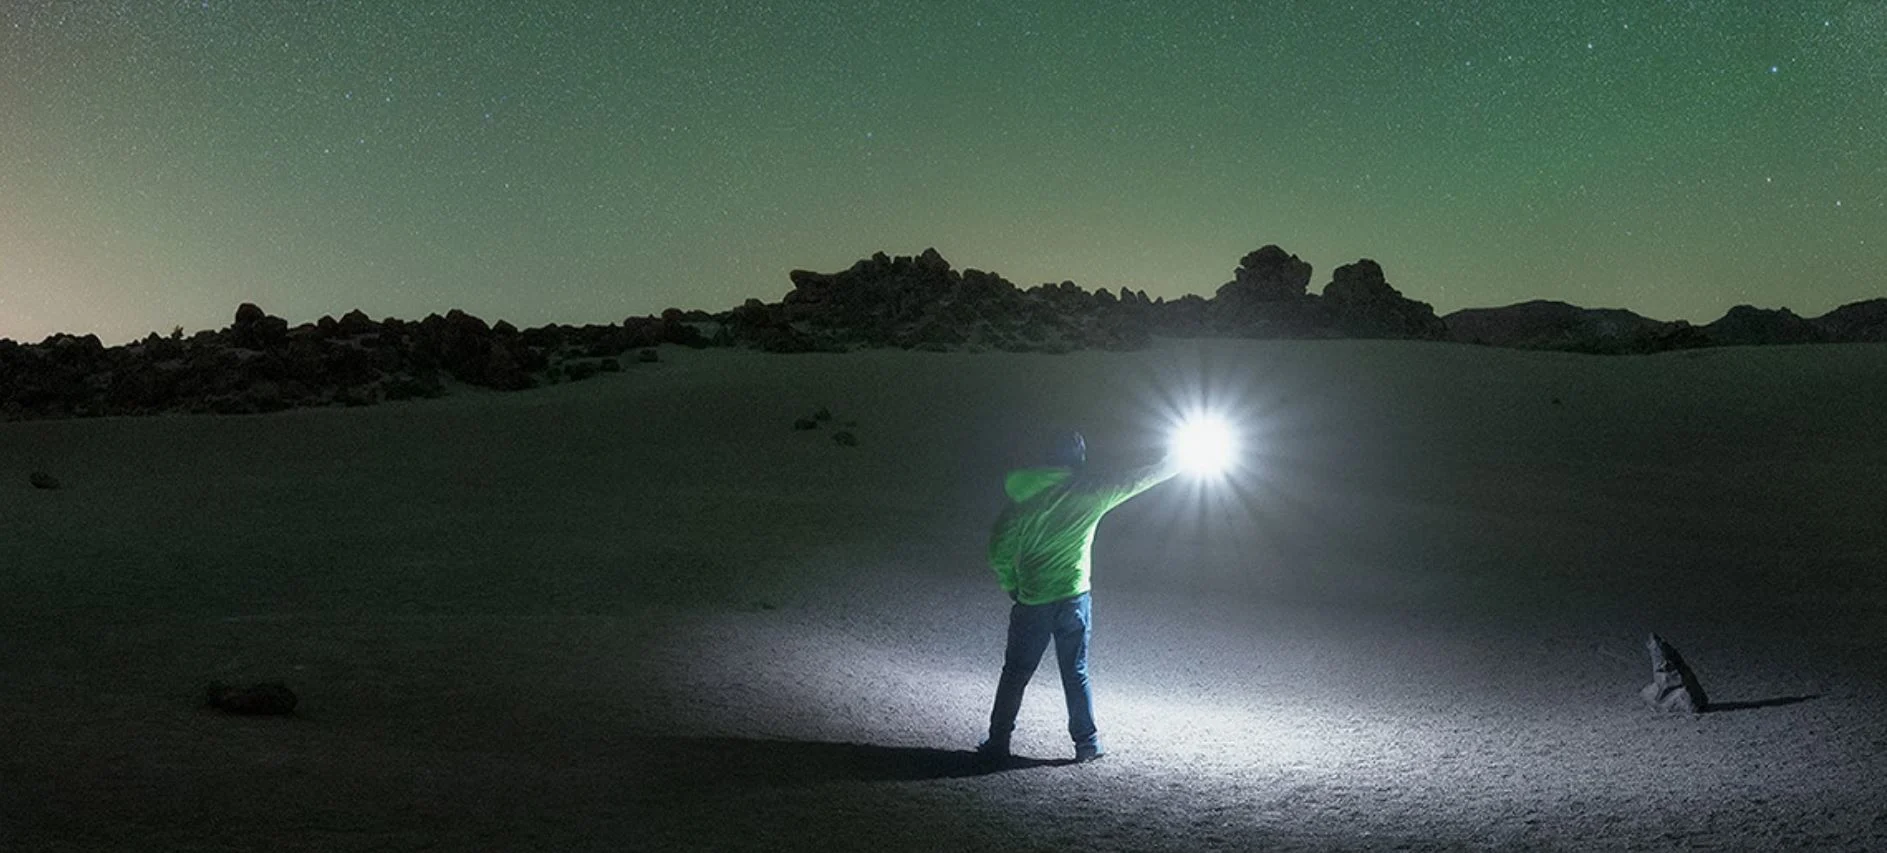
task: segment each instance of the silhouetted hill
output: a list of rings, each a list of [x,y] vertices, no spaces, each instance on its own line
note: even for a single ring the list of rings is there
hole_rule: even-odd
[[[1703,331],[1712,343],[1719,345],[1760,345],[1815,343],[1827,341],[1828,337],[1818,325],[1802,318],[1786,308],[1774,309],[1762,309],[1746,305],[1734,306],[1723,318],[1703,327]]]
[[[1887,299],[1876,299],[1844,305],[1819,318],[1805,319],[1786,309],[1763,309],[1741,304],[1729,310],[1724,317],[1701,327],[1682,321],[1657,321],[1622,309],[1588,309],[1561,302],[1537,300],[1498,308],[1463,309],[1443,317],[1451,341],[1507,347],[1603,354],[1638,354],[1710,346],[1887,342]]]
[[[1538,300],[1498,308],[1464,309],[1443,317],[1451,341],[1515,348],[1556,350],[1601,354],[1642,353],[1706,345],[1701,333],[1685,321],[1669,322],[1654,320],[1623,309],[1587,309],[1562,302]]]
[[[1844,305],[1812,321],[1831,341],[1852,342],[1887,342],[1887,298],[1878,298]]]

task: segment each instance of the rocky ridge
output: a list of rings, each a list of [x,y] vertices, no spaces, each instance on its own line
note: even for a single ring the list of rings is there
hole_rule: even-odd
[[[228,328],[162,337],[155,334],[123,346],[105,347],[95,335],[56,334],[35,345],[0,339],[0,417],[7,419],[172,413],[254,414],[304,406],[353,405],[443,395],[451,382],[502,390],[519,390],[623,369],[619,355],[632,350],[651,354],[660,344],[709,345],[681,311],[671,311],[660,317],[630,318],[620,325],[569,327],[555,324],[521,331],[503,320],[493,324],[458,310],[412,322],[392,318],[376,321],[358,310],[294,327],[245,302]]]
[[[94,335],[56,334],[35,345],[0,339],[0,419],[178,413],[262,413],[302,406],[357,405],[445,394],[452,383],[508,391],[583,379],[636,364],[658,361],[661,345],[745,347],[780,353],[841,352],[864,348],[1062,353],[1080,349],[1130,350],[1146,346],[1153,337],[1372,338],[1431,340],[1594,353],[1641,353],[1713,345],[1887,340],[1887,298],[1852,304],[1814,319],[1741,305],[1709,326],[1651,320],[1623,310],[1588,309],[1545,300],[1437,316],[1429,304],[1408,298],[1389,283],[1380,265],[1367,258],[1336,268],[1320,293],[1311,293],[1312,266],[1276,245],[1249,252],[1211,298],[1150,299],[1144,291],[1086,290],[1070,281],[1021,288],[993,272],[954,268],[933,248],[911,257],[875,254],[833,274],[794,269],[791,290],[773,304],[755,299],[720,313],[673,309],[608,325],[517,327],[454,310],[415,321],[370,318],[359,310],[295,326],[245,302],[228,328],[148,338],[108,348]]]
[[[1484,345],[1601,354],[1641,354],[1702,347],[1826,343],[1887,343],[1887,302],[1886,298],[1852,303],[1815,318],[1802,318],[1786,308],[1764,309],[1746,305],[1733,306],[1721,319],[1699,327],[1685,321],[1658,321],[1621,309],[1591,309],[1553,301],[1533,301],[1497,308],[1466,309],[1443,316],[1449,341]]]

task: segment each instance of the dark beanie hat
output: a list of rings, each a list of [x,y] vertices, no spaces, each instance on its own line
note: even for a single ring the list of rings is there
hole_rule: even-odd
[[[1051,465],[1069,467],[1079,467],[1085,463],[1086,449],[1084,437],[1077,431],[1067,431],[1056,436],[1049,445],[1046,462]]]

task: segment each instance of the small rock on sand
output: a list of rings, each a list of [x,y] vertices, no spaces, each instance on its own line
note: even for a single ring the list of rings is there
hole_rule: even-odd
[[[1697,678],[1676,648],[1654,633],[1647,638],[1646,646],[1651,658],[1653,670],[1653,681],[1641,690],[1641,696],[1650,705],[1660,711],[1670,712],[1701,713],[1707,709],[1708,701],[1705,692]]]

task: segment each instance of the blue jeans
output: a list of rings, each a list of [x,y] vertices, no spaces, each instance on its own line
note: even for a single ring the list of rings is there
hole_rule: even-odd
[[[991,744],[1008,745],[1026,688],[1052,636],[1055,644],[1069,720],[1069,733],[1077,748],[1099,745],[1087,661],[1091,621],[1091,598],[1087,592],[1068,599],[1039,605],[1014,604],[1011,611],[1003,669],[990,718],[989,736]]]

